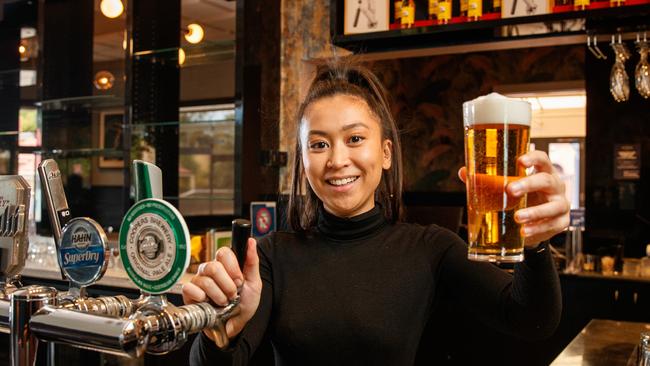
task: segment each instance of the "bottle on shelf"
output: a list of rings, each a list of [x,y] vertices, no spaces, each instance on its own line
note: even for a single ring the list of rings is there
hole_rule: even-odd
[[[460,16],[463,17],[467,17],[468,15],[469,4],[469,0],[460,0]]]
[[[497,13],[501,13],[501,5],[502,1],[500,0],[493,0],[492,3],[492,8],[490,12]]]
[[[403,1],[401,0],[394,0],[394,23],[401,24],[402,4]]]
[[[625,0],[610,0],[610,6],[613,7],[617,7],[621,6],[625,4]]]
[[[428,0],[429,7],[428,8],[429,20],[437,20],[438,18],[439,4],[439,0]]]
[[[590,0],[574,0],[574,8],[577,10],[585,10],[590,4]]]
[[[413,27],[415,20],[415,0],[403,0],[401,7],[401,28],[409,28]]]
[[[446,24],[451,20],[452,16],[452,4],[450,0],[439,0],[438,5],[438,11],[437,15],[439,24]]]
[[[472,21],[476,21],[480,19],[483,13],[483,0],[467,0],[468,2],[468,8],[467,12],[468,20]]]

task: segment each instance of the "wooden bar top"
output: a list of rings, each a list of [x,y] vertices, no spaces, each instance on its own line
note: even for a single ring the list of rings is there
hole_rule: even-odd
[[[650,324],[642,323],[596,319],[592,319],[587,325],[558,356],[551,365],[556,366],[620,366],[636,365],[636,347],[639,342],[641,332],[650,331]]]

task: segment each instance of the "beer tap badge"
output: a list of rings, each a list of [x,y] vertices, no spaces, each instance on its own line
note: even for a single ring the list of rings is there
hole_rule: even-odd
[[[132,281],[143,291],[154,294],[165,292],[175,285],[185,272],[189,264],[190,256],[190,240],[189,231],[184,219],[174,206],[165,201],[153,198],[139,201],[129,209],[121,224],[119,236],[120,248],[120,254],[125,270]]]
[[[107,246],[107,241],[105,233],[99,224],[90,218],[74,218],[62,229],[61,244],[59,251],[59,262],[64,273],[70,281],[80,286],[87,286],[97,281],[104,273],[106,269],[108,261]]]

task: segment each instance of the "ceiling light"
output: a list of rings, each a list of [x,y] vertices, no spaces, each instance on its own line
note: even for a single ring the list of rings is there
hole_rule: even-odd
[[[204,36],[204,31],[202,27],[198,24],[194,23],[187,25],[187,31],[184,36],[185,38],[189,43],[196,44],[202,41]]]
[[[121,0],[102,0],[100,4],[100,8],[103,15],[109,18],[117,18],[123,13],[124,7]]]
[[[94,78],[94,84],[97,89],[102,90],[107,90],[111,88],[112,88],[115,79],[113,74],[108,71],[103,70],[96,73],[96,74]]]

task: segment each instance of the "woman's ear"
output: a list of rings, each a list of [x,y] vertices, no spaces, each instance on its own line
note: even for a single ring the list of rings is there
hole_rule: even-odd
[[[388,139],[385,139],[383,143],[382,149],[383,153],[382,167],[385,171],[386,170],[390,169],[392,165],[392,141]]]

